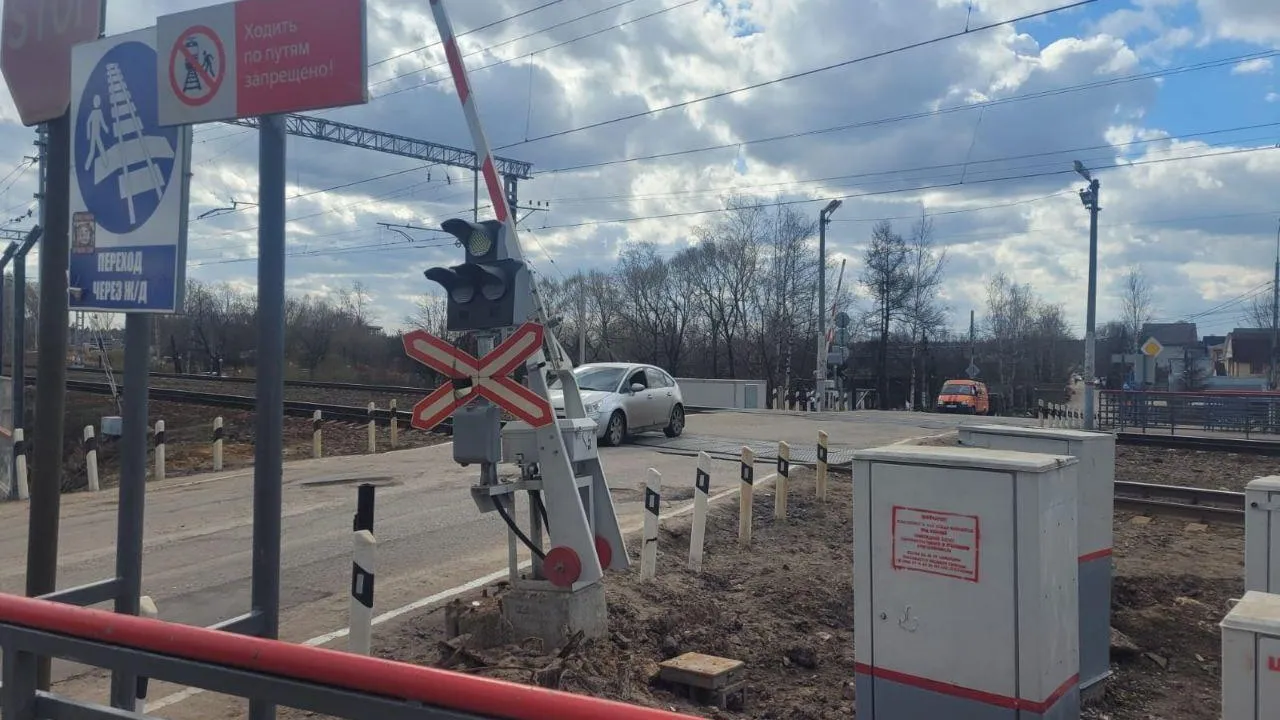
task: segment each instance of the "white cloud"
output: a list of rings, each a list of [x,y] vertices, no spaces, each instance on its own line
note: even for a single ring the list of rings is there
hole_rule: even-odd
[[[1273,63],[1271,58],[1255,58],[1235,65],[1232,69],[1232,74],[1253,74],[1266,72],[1272,69]]]
[[[1159,295],[1161,313],[1176,317],[1204,309],[1212,301],[1246,291],[1253,260],[1273,242],[1280,184],[1280,151],[1165,161],[1264,141],[1239,133],[1178,140],[1179,135],[1233,125],[1177,114],[1179,85],[1151,80],[1104,85],[1077,93],[1058,90],[1142,72],[1184,52],[1195,38],[1218,36],[1252,17],[1244,0],[1198,0],[1206,24],[1170,23],[1171,0],[1143,0],[1075,36],[1040,21],[996,29],[682,108],[525,143],[555,133],[882,51],[961,30],[968,14],[968,0],[773,0],[735,5],[732,18],[703,1],[638,20],[665,5],[637,3],[541,32],[590,11],[565,2],[461,39],[489,139],[502,156],[533,162],[535,178],[520,182],[521,203],[549,202],[522,223],[525,254],[547,276],[610,265],[624,244],[649,239],[673,254],[731,191],[787,200],[815,199],[801,208],[816,215],[821,200],[849,194],[828,237],[831,254],[857,261],[872,219],[889,218],[904,227],[924,208],[935,215],[938,238],[954,249],[947,294],[959,317],[982,307],[984,281],[997,269],[1034,284],[1044,298],[1065,304],[1076,327],[1082,328],[1088,217],[1075,194],[1081,182],[1070,172],[1073,158],[1102,169],[1100,319],[1118,314],[1118,276],[1131,261],[1148,265]],[[378,222],[434,228],[446,217],[471,214],[472,173],[334,144],[291,138],[288,215],[289,287],[297,292],[332,292],[358,279],[370,286],[380,322],[393,327],[411,310],[411,299],[429,288],[420,271],[433,264],[457,262],[459,251],[435,232],[406,229],[413,243]],[[471,145],[461,110],[443,69],[440,49],[434,46],[373,68],[373,103],[315,114],[466,149]],[[191,215],[256,199],[256,135],[241,128],[211,124],[197,131]],[[257,214],[249,205],[191,224],[191,278],[253,285],[255,253]],[[421,2],[369,0],[369,56],[376,61],[435,41],[436,32]],[[110,4],[112,32],[143,26],[154,14],[206,4],[205,0],[116,0]],[[459,31],[535,7],[534,0],[470,3],[452,0],[448,6]],[[0,177],[30,151],[31,132],[16,125],[6,99],[0,99]],[[1054,4],[1029,0],[976,3],[971,27]],[[13,214],[30,206],[33,171],[0,184],[0,210]],[[667,156],[557,174],[547,170],[656,155]],[[994,100],[982,111],[956,107]],[[721,149],[671,155],[711,145]],[[1039,100],[1008,101],[1037,92]],[[884,193],[938,185],[928,191]],[[1229,102],[1209,95],[1200,104]],[[444,81],[396,93],[441,77]],[[740,38],[743,26],[760,31]]]
[[[1280,94],[1273,92],[1268,92],[1265,97],[1266,102],[1275,102],[1280,101]]]

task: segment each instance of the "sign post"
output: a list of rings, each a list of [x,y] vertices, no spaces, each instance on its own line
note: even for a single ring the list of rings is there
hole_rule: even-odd
[[[28,537],[41,539],[27,544],[26,593],[32,597],[56,590],[58,536],[62,474],[61,439],[64,430],[68,307],[67,302],[68,189],[66,176],[60,170],[70,164],[70,48],[98,37],[104,24],[105,0],[5,0],[3,10],[3,32],[0,36],[0,66],[24,125],[45,124],[42,168],[52,168],[60,171],[42,175],[40,224],[46,241],[40,255],[40,299],[39,346],[35,436],[49,439],[36,444],[33,458],[37,472],[32,486]],[[39,690],[50,689],[51,661],[43,656],[37,662],[36,683]],[[24,377],[15,373],[14,381],[22,394]],[[19,428],[23,419],[15,417]]]
[[[143,527],[148,439],[148,390],[151,314],[180,312],[183,305],[191,130],[158,125],[155,80],[158,60],[154,27],[75,46],[71,53],[71,154],[69,167],[53,164],[55,173],[66,173],[70,186],[70,255],[67,271],[69,305],[79,311],[125,313],[125,356],[116,570],[119,585],[114,598],[114,611],[136,616],[140,609]],[[130,672],[114,671],[111,683],[111,705],[129,711],[136,707],[137,677]]]
[[[257,637],[277,638],[279,621],[283,451],[286,140],[284,113],[368,102],[365,0],[242,0],[159,17],[155,29],[162,60],[154,67],[160,125],[182,125],[259,116],[258,344],[256,436],[254,469],[253,554],[251,612]],[[249,720],[274,720],[276,706],[259,698],[249,700]]]

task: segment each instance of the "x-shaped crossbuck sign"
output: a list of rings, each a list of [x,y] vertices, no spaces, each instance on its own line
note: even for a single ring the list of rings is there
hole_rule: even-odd
[[[451,379],[414,406],[411,426],[426,431],[432,430],[456,410],[479,396],[487,398],[533,427],[541,427],[554,422],[554,414],[548,400],[507,376],[539,350],[543,343],[544,331],[542,324],[526,322],[483,358],[478,358],[423,330],[412,331],[403,335],[403,342],[407,355]]]

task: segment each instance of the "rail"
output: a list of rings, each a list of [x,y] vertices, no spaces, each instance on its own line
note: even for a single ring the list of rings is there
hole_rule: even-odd
[[[1188,519],[1242,525],[1244,521],[1246,502],[1244,493],[1185,486],[1115,481],[1115,508],[1143,512],[1150,512],[1164,516],[1174,516]]]
[[[350,719],[426,720],[689,720],[687,715],[342,652],[9,595],[0,595],[0,646],[3,650],[3,684],[0,694],[5,720],[34,720],[38,718],[141,720],[149,716],[86,703],[35,688],[35,655],[70,659],[101,668],[127,669],[139,675],[235,696],[263,698],[275,704]]]
[[[1097,421],[1100,428],[1118,430],[1168,430],[1168,434],[1175,434],[1180,430],[1225,431],[1242,433],[1246,436],[1280,434],[1280,393],[1248,392],[1232,392],[1194,393],[1139,391],[1104,391],[1100,393]]]

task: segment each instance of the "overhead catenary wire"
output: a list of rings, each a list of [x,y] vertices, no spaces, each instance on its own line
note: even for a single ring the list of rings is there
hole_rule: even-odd
[[[934,45],[964,36],[1092,4],[1099,0],[1077,0],[1071,3],[1002,20],[869,54],[755,83],[617,117],[562,130],[493,148],[494,152],[502,150],[577,133],[625,121],[654,115],[676,109],[688,107],[712,100],[733,96],[744,92],[812,76],[833,70]]]
[[[1280,55],[1280,50],[1239,55],[1101,80],[1082,83],[990,100],[861,121],[758,138],[685,149],[547,169],[534,172],[533,176],[567,173],[628,163],[666,159],[688,155],[743,147],[869,127],[873,127],[1021,102],[1134,82],[1223,67],[1254,59],[1269,58]]]

